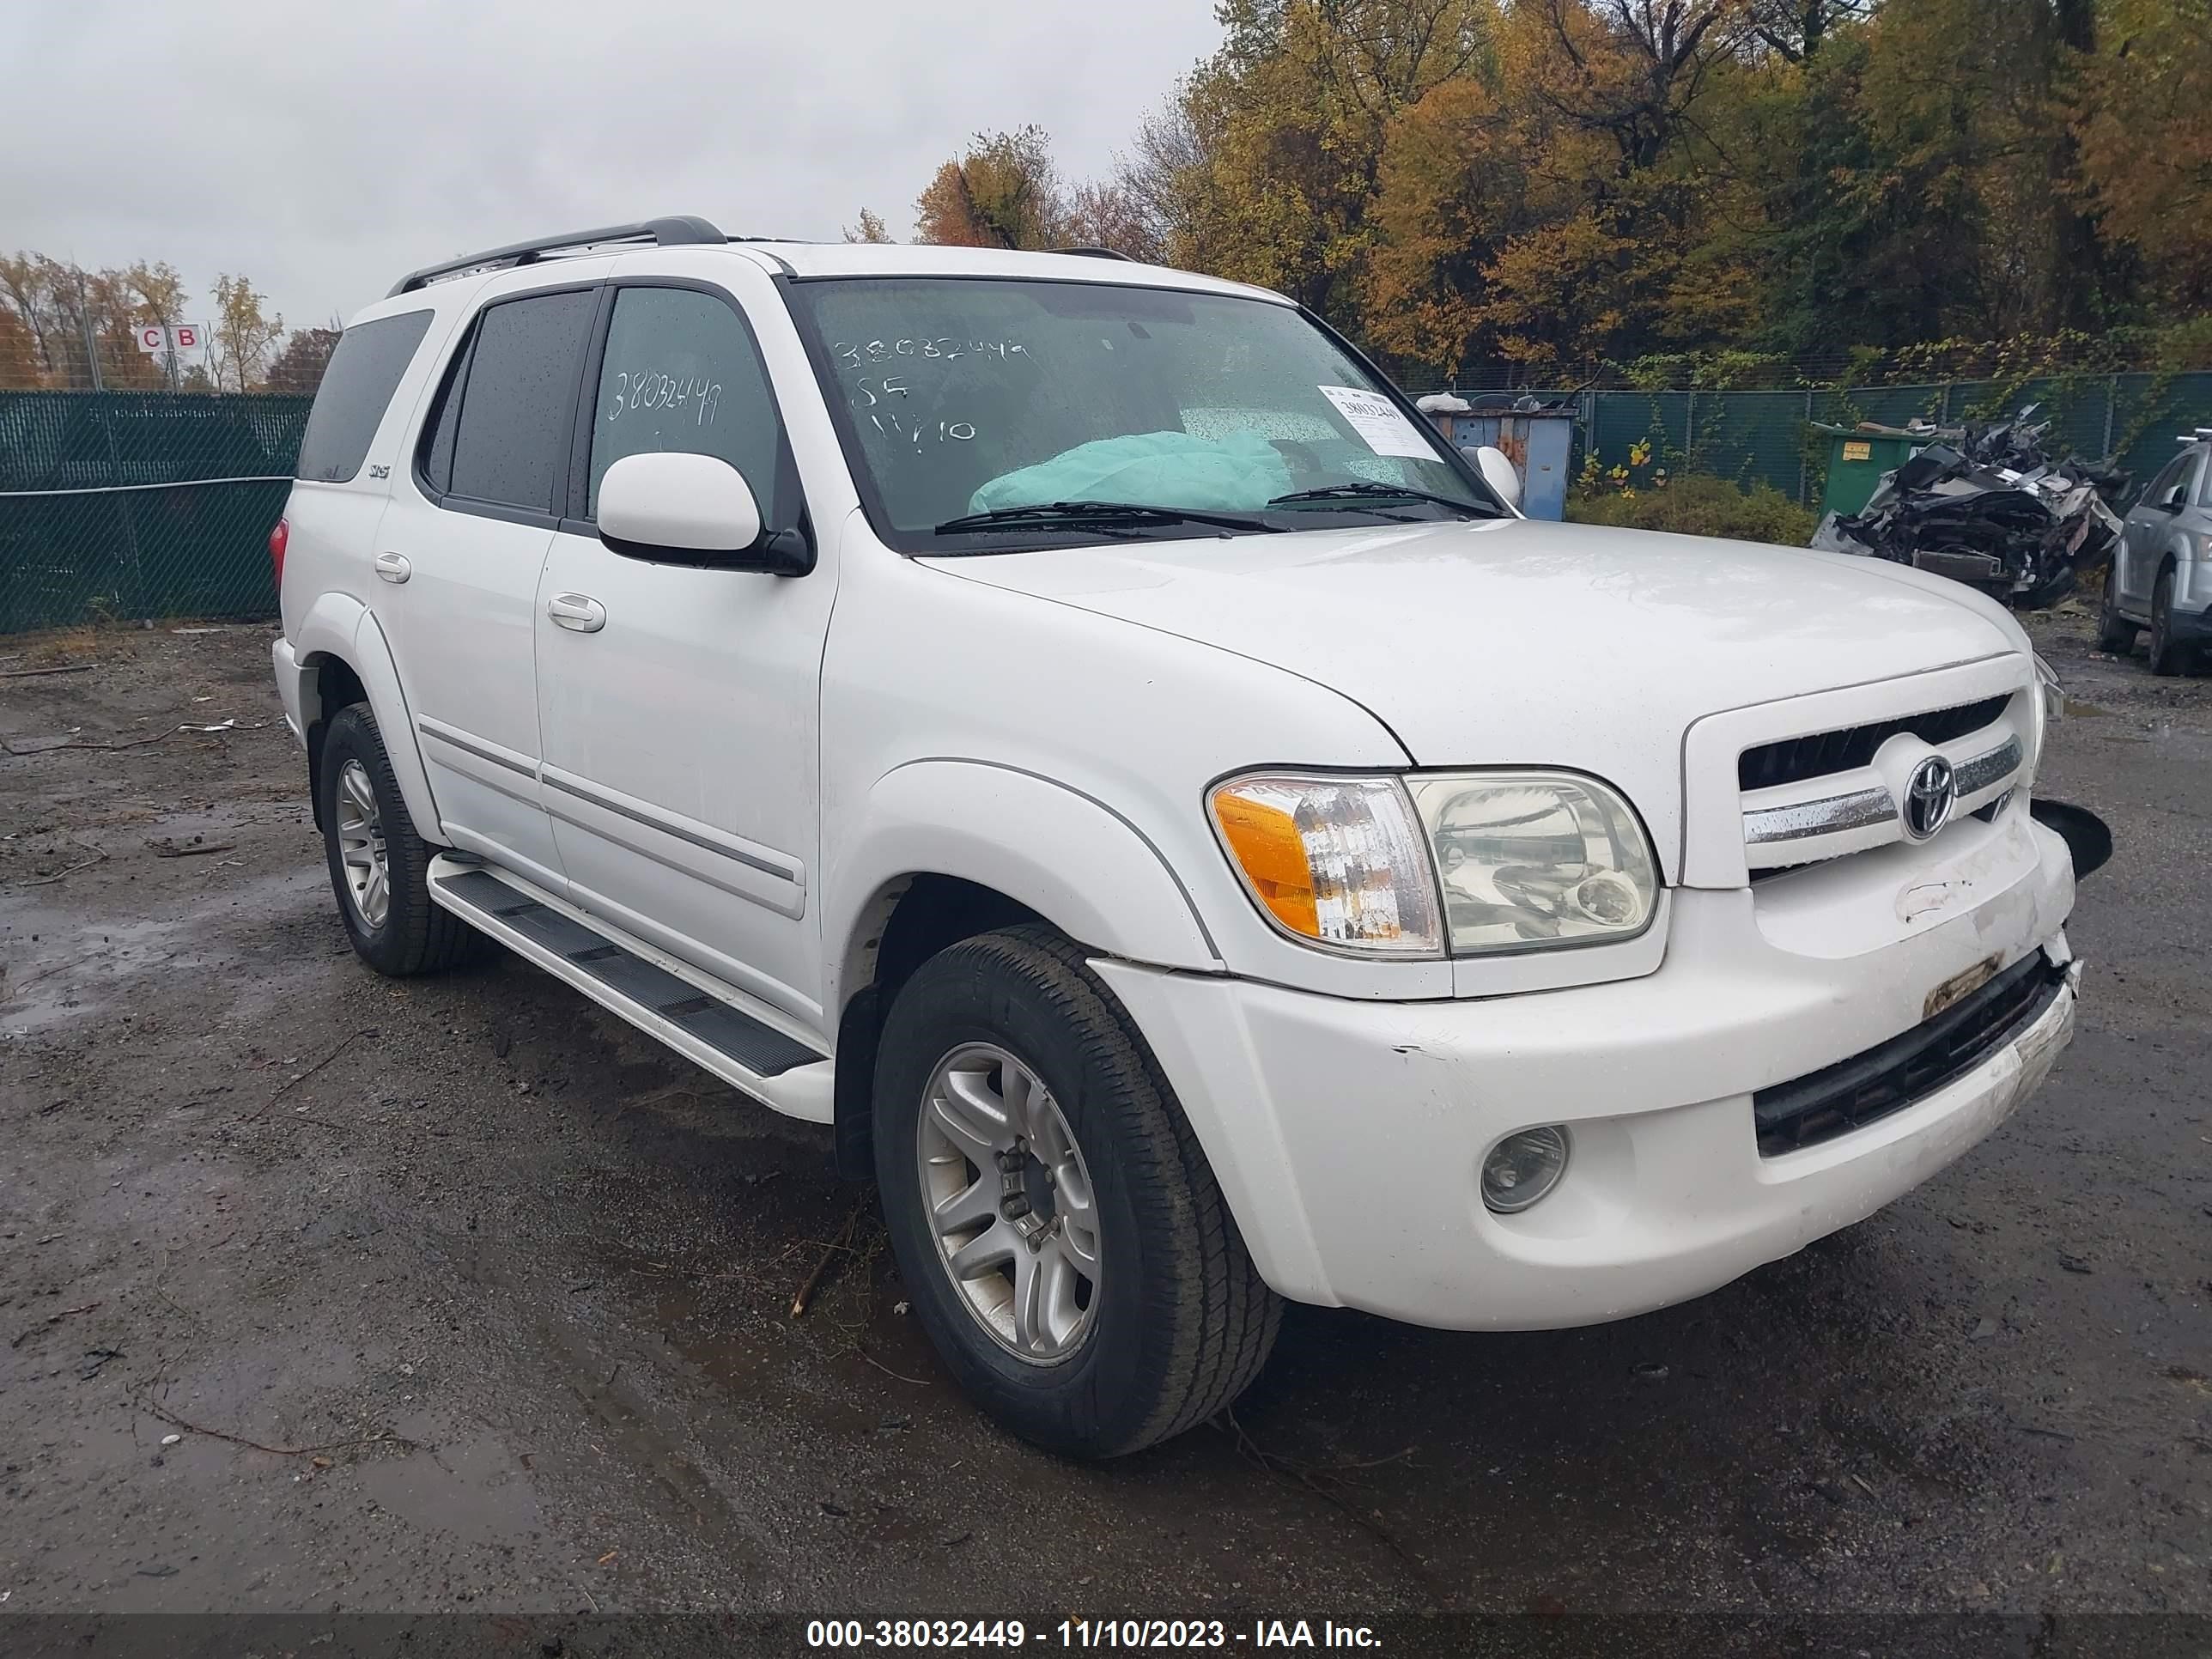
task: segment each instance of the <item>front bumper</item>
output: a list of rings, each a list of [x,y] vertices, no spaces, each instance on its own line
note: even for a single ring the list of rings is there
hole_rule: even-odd
[[[1903,880],[1888,929],[1865,929],[1858,911],[1814,880],[1785,901],[1750,890],[1675,890],[1665,962],[1637,981],[1471,1001],[1361,1003],[1237,980],[1167,973],[1109,960],[1096,964],[1145,1033],[1192,1121],[1263,1278],[1288,1297],[1449,1328],[1540,1328],[1602,1322],[1698,1296],[1871,1213],[1949,1164],[1996,1127],[2040,1083],[2071,1034],[2078,976],[2062,932],[2074,892],[2065,844],[2015,807],[1956,863],[1952,902],[1928,902],[1928,872]],[[2039,949],[2070,971],[2032,1021],[1962,1074],[1875,1121],[1800,1150],[1761,1155],[1752,1096],[1866,1052],[1924,1023],[1942,988],[1983,968],[2008,968]],[[1571,1161],[1558,1189],[1521,1214],[1492,1214],[1478,1193],[1480,1159],[1508,1132],[1548,1122],[1569,1125]],[[1884,880],[1880,854],[1832,884]]]
[[[2212,648],[2212,606],[2196,611],[2185,611],[2178,606],[2172,611],[2170,624],[2172,637],[2177,643],[2188,647]]]

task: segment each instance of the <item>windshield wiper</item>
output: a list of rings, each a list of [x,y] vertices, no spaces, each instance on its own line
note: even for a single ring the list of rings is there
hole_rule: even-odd
[[[1443,507],[1460,514],[1493,517],[1497,514],[1480,503],[1462,501],[1411,487],[1388,484],[1376,481],[1359,481],[1293,492],[1270,499],[1269,507],[1337,501],[1353,502],[1389,500],[1422,501]]]
[[[977,531],[1061,526],[1077,527],[1088,524],[1111,526],[1192,523],[1237,531],[1273,532],[1279,528],[1255,515],[1185,509],[1173,507],[1097,501],[1067,501],[1010,507],[957,517],[934,526],[935,533],[944,534]]]

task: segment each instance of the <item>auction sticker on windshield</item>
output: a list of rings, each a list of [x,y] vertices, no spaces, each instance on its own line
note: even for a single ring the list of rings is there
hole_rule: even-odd
[[[1372,392],[1339,386],[1320,385],[1317,389],[1329,400],[1374,453],[1436,460],[1436,449],[1413,424],[1384,396]]]

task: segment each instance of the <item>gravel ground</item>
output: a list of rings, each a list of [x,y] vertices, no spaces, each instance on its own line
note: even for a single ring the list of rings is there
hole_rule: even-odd
[[[1073,1613],[1757,1611],[2212,1612],[2211,1109],[2212,681],[2160,681],[2088,650],[2085,617],[2037,623],[2076,702],[2047,763],[2045,791],[2106,814],[2119,851],[2084,889],[2071,936],[2089,965],[2080,1033],[2050,1085],[1982,1148],[1869,1222],[1687,1306],[1590,1331],[1509,1336],[1429,1334],[1347,1314],[1294,1310],[1273,1364],[1231,1422],[1107,1468],[1060,1464],[996,1433],[951,1389],[909,1320],[867,1198],[835,1182],[823,1132],[774,1118],[512,957],[435,981],[382,981],[353,960],[337,922],[258,629],[106,633],[0,641],[0,1094],[1,1613],[179,1610],[992,1612],[1040,1624]],[[790,1302],[859,1202],[852,1243],[803,1319]]]

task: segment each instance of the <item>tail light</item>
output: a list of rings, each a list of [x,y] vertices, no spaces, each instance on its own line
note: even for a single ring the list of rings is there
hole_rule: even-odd
[[[285,557],[289,538],[289,521],[281,516],[269,534],[268,545],[276,586],[281,590],[283,577]]]

